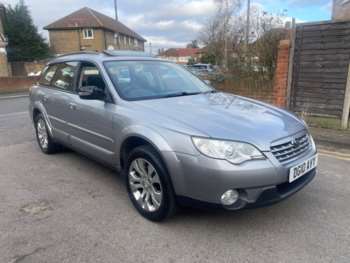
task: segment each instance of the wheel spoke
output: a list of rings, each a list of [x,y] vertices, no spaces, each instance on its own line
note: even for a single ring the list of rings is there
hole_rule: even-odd
[[[153,190],[151,193],[151,197],[154,204],[156,208],[159,208],[161,204],[161,199],[162,197],[160,192],[157,192]]]
[[[136,175],[135,171],[131,171],[129,174],[130,181],[134,183],[137,183],[135,182],[139,183],[141,182],[141,178]]]
[[[152,177],[155,172],[155,169],[152,165],[148,165],[148,167],[147,174],[149,178],[153,178]]]
[[[159,174],[155,174],[154,176],[150,178],[150,179],[152,183],[152,184],[156,184],[161,185],[160,179],[158,175]]]

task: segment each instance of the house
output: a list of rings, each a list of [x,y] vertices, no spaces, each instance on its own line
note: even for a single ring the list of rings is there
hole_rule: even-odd
[[[172,48],[160,53],[159,56],[160,58],[168,60],[181,64],[186,64],[192,59],[193,59],[195,63],[198,59],[198,54],[197,54],[200,49],[198,48]]]
[[[107,16],[92,9],[85,7],[75,12],[52,23],[44,28],[49,31],[50,47],[55,54],[62,54],[80,51],[102,51],[107,49],[128,50],[133,50],[144,51],[144,44],[146,41],[143,37],[130,29],[119,21]]]
[[[8,77],[9,75],[9,67],[7,57],[6,48],[7,44],[7,40],[4,34],[3,22],[5,15],[5,7],[0,2],[0,77]]]
[[[333,20],[350,20],[350,0],[333,0],[333,4],[332,17]]]

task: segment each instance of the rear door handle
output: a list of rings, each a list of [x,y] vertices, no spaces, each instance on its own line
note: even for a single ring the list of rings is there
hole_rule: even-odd
[[[69,103],[69,108],[72,110],[76,110],[77,109],[77,105],[74,103]]]

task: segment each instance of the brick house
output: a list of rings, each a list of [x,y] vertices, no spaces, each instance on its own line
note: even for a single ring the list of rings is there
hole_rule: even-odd
[[[333,4],[332,17],[333,20],[350,20],[350,0],[333,0]]]
[[[144,51],[144,44],[146,41],[143,37],[136,33],[120,22],[114,19],[92,9],[85,7],[67,16],[52,23],[44,28],[49,31],[50,44],[52,51],[56,54],[61,54],[80,51],[102,51],[107,49],[132,50]]]
[[[159,54],[160,58],[169,60],[175,62],[179,64],[186,64],[188,63],[190,59],[194,59],[196,62],[199,56],[199,54],[198,56],[200,49],[198,48],[171,48]]]
[[[5,36],[4,37],[3,21],[5,14],[5,8],[0,2],[0,77],[8,77],[9,75],[9,67],[7,57],[6,48],[7,44],[7,40]]]

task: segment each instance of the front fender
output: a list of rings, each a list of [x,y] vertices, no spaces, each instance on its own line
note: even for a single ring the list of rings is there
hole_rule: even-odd
[[[134,137],[138,137],[143,139],[147,141],[154,146],[157,150],[161,152],[168,151],[173,151],[173,150],[167,141],[155,130],[151,128],[146,126],[136,125],[130,125],[132,126],[125,127],[121,132],[118,137],[116,147],[116,153],[120,153],[123,142],[129,138]]]

